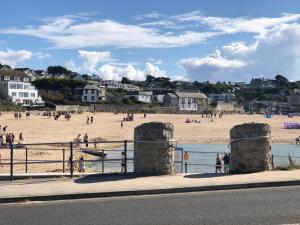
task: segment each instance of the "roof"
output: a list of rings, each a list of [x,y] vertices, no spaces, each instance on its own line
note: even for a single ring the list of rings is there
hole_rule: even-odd
[[[100,88],[94,85],[89,84],[85,86],[84,89],[88,89],[101,90]]]
[[[29,77],[26,73],[19,71],[11,69],[0,69],[0,76],[14,76],[25,77]]]
[[[202,98],[206,98],[208,97],[204,94],[202,93],[198,93],[182,92],[175,92],[175,94],[179,97],[194,98],[200,98],[204,99]]]
[[[177,96],[176,95],[172,93],[170,93],[166,94],[172,98],[177,98]]]

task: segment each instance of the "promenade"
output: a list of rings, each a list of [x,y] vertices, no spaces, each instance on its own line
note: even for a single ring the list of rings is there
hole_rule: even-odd
[[[292,171],[272,171],[248,174],[230,175],[200,174],[179,174],[171,176],[135,177],[132,175],[125,176],[121,175],[100,175],[94,174],[72,178],[66,177],[54,177],[49,174],[44,178],[19,179],[12,182],[8,181],[0,181],[0,203],[27,201],[39,201],[56,200],[101,197],[127,196],[136,195],[174,193],[200,191],[221,190],[265,187],[271,187],[295,185],[300,185],[300,170]]]

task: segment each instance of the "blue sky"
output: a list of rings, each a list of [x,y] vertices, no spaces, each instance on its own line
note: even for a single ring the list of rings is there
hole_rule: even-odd
[[[247,81],[253,77],[273,77],[277,74],[283,74],[291,80],[299,80],[298,72],[300,68],[300,1],[294,0],[281,1],[277,0],[254,1],[226,0],[222,1],[214,0],[185,0],[169,0],[153,1],[137,0],[107,1],[89,0],[39,1],[29,0],[23,1],[11,0],[1,4],[0,25],[0,63],[8,64],[14,67],[29,67],[35,69],[44,69],[49,65],[61,65],[81,73],[97,74],[106,79],[114,79],[118,80],[125,76],[131,79],[143,80],[148,73],[154,76],[167,76],[174,79],[208,81],[226,80],[239,81]]]

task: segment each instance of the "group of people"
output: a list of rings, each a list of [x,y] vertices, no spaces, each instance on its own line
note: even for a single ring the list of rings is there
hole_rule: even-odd
[[[225,153],[223,157],[220,157],[219,153],[218,155],[217,153],[215,168],[215,173],[218,174],[218,173],[223,174],[222,171],[222,160],[223,162],[224,174],[227,174],[229,171],[230,162],[230,158],[229,153]]]
[[[78,134],[76,138],[73,140],[74,146],[76,148],[80,148],[80,144],[83,143],[84,143],[87,148],[89,143],[89,138],[87,133],[84,133],[86,134],[82,137],[84,138],[81,138],[81,134]]]
[[[87,116],[86,123],[87,125],[92,124],[93,124],[94,120],[94,117],[93,116],[89,117],[91,116]]]
[[[0,147],[4,147],[2,146],[8,147],[15,143],[15,137],[14,133],[9,133],[7,132],[8,126],[4,126],[0,125]],[[22,141],[24,141],[23,133],[21,132],[19,135],[19,140],[17,144],[21,144]]]

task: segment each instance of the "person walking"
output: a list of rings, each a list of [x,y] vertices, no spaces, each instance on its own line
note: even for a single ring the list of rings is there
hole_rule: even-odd
[[[91,116],[90,121],[91,124],[93,124],[94,118],[95,117]]]
[[[125,165],[126,159],[125,158],[125,154],[123,151],[121,154],[121,173],[125,173]]]
[[[87,133],[86,133],[83,138],[83,142],[85,143],[86,147],[88,147],[88,137]]]
[[[229,154],[227,153],[226,152],[222,159],[224,163],[223,167],[224,169],[224,173],[227,174],[228,174],[229,170],[230,160]]]
[[[216,162],[215,169],[216,167],[215,173],[218,174],[218,171],[221,175],[222,173],[222,162],[220,157],[218,153],[217,155]]]
[[[123,127],[123,121],[121,121],[121,130]]]
[[[90,117],[88,115],[87,117],[86,124],[88,125],[90,121]]]
[[[79,161],[79,165],[78,170],[80,173],[85,173],[85,164],[84,159],[82,156]]]

